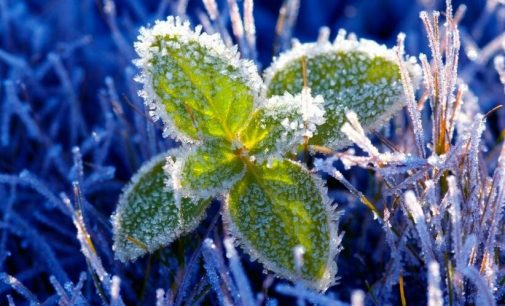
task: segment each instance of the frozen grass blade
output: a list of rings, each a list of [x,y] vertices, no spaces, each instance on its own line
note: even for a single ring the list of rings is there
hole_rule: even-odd
[[[253,306],[257,304],[254,298],[249,282],[241,264],[238,255],[234,246],[233,238],[227,238],[224,240],[224,244],[226,251],[226,256],[230,262],[229,265],[237,287],[239,292],[240,300],[241,298],[242,305],[249,306]]]
[[[258,64],[257,58],[256,35],[256,29],[255,22],[253,14],[254,0],[244,0],[244,11],[243,15],[245,35],[247,41],[250,54],[249,53],[249,58],[256,62]]]
[[[220,276],[220,273],[223,273],[220,268],[219,261],[217,253],[216,246],[210,238],[204,239],[202,252],[205,263],[205,268],[207,272],[207,277],[221,305],[233,305],[233,299],[231,295],[232,293],[228,292],[229,288],[224,287],[223,281]]]
[[[276,291],[280,293],[288,296],[292,296],[302,300],[303,301],[307,301],[319,305],[340,306],[344,306],[349,304],[332,299],[321,294],[310,290],[301,286],[292,286],[285,284],[280,284],[275,287]]]
[[[437,262],[430,262],[428,266],[428,306],[440,306],[444,305],[443,300],[440,275],[440,270],[439,266]]]
[[[405,35],[401,33],[398,37],[398,41],[396,49],[396,61],[398,65],[402,84],[403,84],[404,95],[406,100],[407,108],[413,127],[414,133],[416,140],[417,149],[418,153],[422,158],[426,157],[426,149],[424,131],[422,124],[420,111],[419,113],[416,102],[415,95],[415,89],[413,85],[412,78],[409,72],[408,68],[403,59],[404,55],[404,45]]]
[[[488,286],[485,280],[479,272],[478,270],[473,267],[469,266],[462,271],[463,273],[477,289],[476,301],[480,301],[483,305],[490,306],[496,305],[493,295]]]
[[[0,281],[1,281],[7,285],[11,286],[13,289],[27,299],[31,306],[41,305],[40,304],[40,303],[36,297],[32,292],[28,290],[25,286],[14,277],[5,273],[1,272],[0,273]]]
[[[279,12],[275,32],[276,35],[274,43],[274,55],[276,55],[280,52],[289,49],[291,41],[292,35],[296,22],[298,18],[300,5],[300,0],[284,0]]]
[[[408,211],[414,220],[421,244],[422,249],[424,258],[427,265],[434,260],[434,256],[432,244],[432,239],[425,218],[425,216],[420,203],[418,201],[413,191],[407,191],[404,196],[405,201],[405,205]]]

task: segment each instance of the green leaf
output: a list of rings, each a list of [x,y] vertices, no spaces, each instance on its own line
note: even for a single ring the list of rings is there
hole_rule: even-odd
[[[325,122],[322,96],[312,97],[308,88],[300,94],[294,96],[288,93],[281,96],[274,96],[269,99],[259,108],[254,112],[251,119],[240,135],[241,142],[248,154],[258,161],[263,161],[267,157],[282,157],[287,152],[296,148],[298,145],[303,143],[305,137],[310,138],[316,130],[317,126]]]
[[[341,148],[349,143],[346,138],[340,130],[345,121],[345,112],[354,111],[359,117],[360,121],[367,130],[378,128],[388,121],[390,117],[399,111],[404,106],[403,90],[394,51],[369,40],[363,40],[358,41],[339,39],[333,44],[328,42],[310,43],[299,45],[281,55],[266,72],[265,76],[268,96],[277,95],[287,92],[294,94],[299,93],[304,86],[302,62],[306,63],[307,84],[312,90],[313,94],[324,96],[326,113],[326,123],[319,127],[317,134],[310,140],[310,144],[323,145],[336,149]],[[419,66],[411,61],[407,64],[416,81],[420,72]]]
[[[238,152],[234,152],[230,144],[226,142],[214,141],[208,141],[199,146],[185,148],[178,152],[183,152],[182,156],[178,157],[176,163],[168,164],[167,170],[168,174],[172,176],[173,181],[181,193],[186,196],[193,198],[207,198],[214,197],[225,192],[230,189],[233,184],[243,176],[244,172],[244,165]]]
[[[337,245],[339,240],[334,222],[334,213],[321,182],[312,177],[308,171],[298,164],[287,160],[275,160],[270,167],[264,165],[248,164],[248,169],[244,177],[231,189],[226,203],[227,213],[227,221],[234,235],[240,238],[244,250],[264,264],[269,269],[290,280],[299,280],[316,289],[323,290],[332,284],[336,270],[335,256],[338,251]],[[294,250],[302,247],[304,251],[303,265],[300,270],[295,262]]]
[[[117,209],[112,217],[113,227],[114,250],[117,258],[124,262],[131,261],[148,252],[151,253],[169,244],[183,234],[193,230],[204,216],[206,208],[211,201],[207,199],[196,201],[185,198],[176,199],[173,192],[166,184],[166,176],[163,169],[166,157],[173,155],[172,150],[165,154],[158,155],[144,165],[133,177],[130,184],[126,187],[120,197]]]
[[[239,59],[236,49],[226,47],[218,34],[210,35],[201,32],[201,26],[192,31],[188,22],[181,22],[179,18],[170,16],[166,21],[156,23],[153,28],[141,30],[139,41],[134,45],[140,57],[135,63],[141,70],[141,75],[138,79],[144,86],[143,95],[155,118],[160,118],[164,121],[166,129],[165,134],[182,140],[193,141],[208,137],[221,138],[231,141],[236,138],[237,131],[243,127],[251,113],[262,82],[252,62]]]

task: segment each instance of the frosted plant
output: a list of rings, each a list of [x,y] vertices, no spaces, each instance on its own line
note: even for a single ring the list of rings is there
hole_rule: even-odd
[[[229,233],[253,259],[257,259],[267,268],[286,278],[319,290],[324,290],[334,283],[336,271],[335,257],[339,253],[341,236],[337,231],[338,216],[322,181],[294,158],[302,149],[307,153],[309,144],[326,145],[335,148],[343,145],[340,127],[345,122],[343,110],[353,110],[367,126],[367,130],[383,123],[403,105],[399,69],[393,51],[370,41],[345,40],[341,35],[333,44],[324,39],[314,44],[300,45],[280,56],[266,72],[266,85],[258,74],[254,63],[242,59],[235,48],[227,48],[219,35],[202,34],[199,26],[192,30],[188,22],[182,22],[176,17],[168,17],[167,21],[157,22],[151,29],[143,29],[135,46],[140,58],[135,62],[142,72],[137,80],[143,84],[142,96],[154,119],[161,119],[164,124],[164,134],[183,142],[183,146],[156,157],[139,170],[121,196],[117,210],[113,216],[114,232],[114,249],[118,259],[128,261],[167,245],[182,234],[192,230],[204,216],[206,208],[213,198],[222,199],[223,220]],[[410,58],[407,63],[413,77],[417,78],[417,67]]]

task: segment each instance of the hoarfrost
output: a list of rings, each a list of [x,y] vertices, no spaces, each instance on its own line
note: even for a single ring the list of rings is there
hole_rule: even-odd
[[[297,149],[298,146],[308,139],[314,136],[317,132],[317,128],[325,122],[325,111],[323,105],[324,102],[322,96],[312,96],[310,89],[305,88],[302,92],[296,95],[292,95],[287,93],[281,96],[272,96],[254,113],[247,127],[242,131],[240,135],[242,143],[250,155],[254,155],[256,160],[260,162],[264,161],[270,158],[282,158],[286,153]]]

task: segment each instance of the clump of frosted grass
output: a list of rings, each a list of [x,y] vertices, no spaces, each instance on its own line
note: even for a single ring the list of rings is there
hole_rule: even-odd
[[[496,288],[500,287],[503,281],[500,264],[496,259],[504,255],[500,247],[503,233],[496,224],[503,221],[504,193],[502,172],[504,150],[498,148],[493,158],[498,160],[494,169],[482,158],[484,149],[483,138],[486,128],[487,115],[474,113],[474,97],[464,94],[469,88],[458,80],[458,66],[460,43],[460,33],[449,0],[446,9],[444,28],[440,27],[440,13],[421,12],[420,16],[425,26],[432,55],[432,63],[425,54],[420,56],[423,73],[423,103],[428,100],[431,110],[431,133],[425,133],[426,124],[422,120],[424,115],[408,72],[401,61],[399,63],[410,123],[405,132],[413,136],[414,142],[402,135],[391,143],[381,138],[390,152],[381,152],[366,136],[354,113],[347,114],[348,122],[342,128],[343,133],[363,151],[365,156],[357,156],[351,152],[337,152],[328,162],[318,161],[317,168],[335,177],[378,216],[385,232],[390,250],[399,250],[391,259],[396,271],[421,264],[428,277],[427,304],[432,305],[474,303],[480,301],[493,306],[502,296],[494,294]],[[339,171],[333,168],[333,161],[342,161],[346,167],[360,167],[375,170],[383,185],[381,208],[350,184]],[[388,291],[397,281],[376,286],[377,292]],[[403,52],[404,36],[399,36],[397,50],[400,60]],[[414,245],[407,244],[398,230],[413,238]],[[500,57],[495,62],[496,70],[500,73]],[[412,258],[423,259],[418,262]]]

